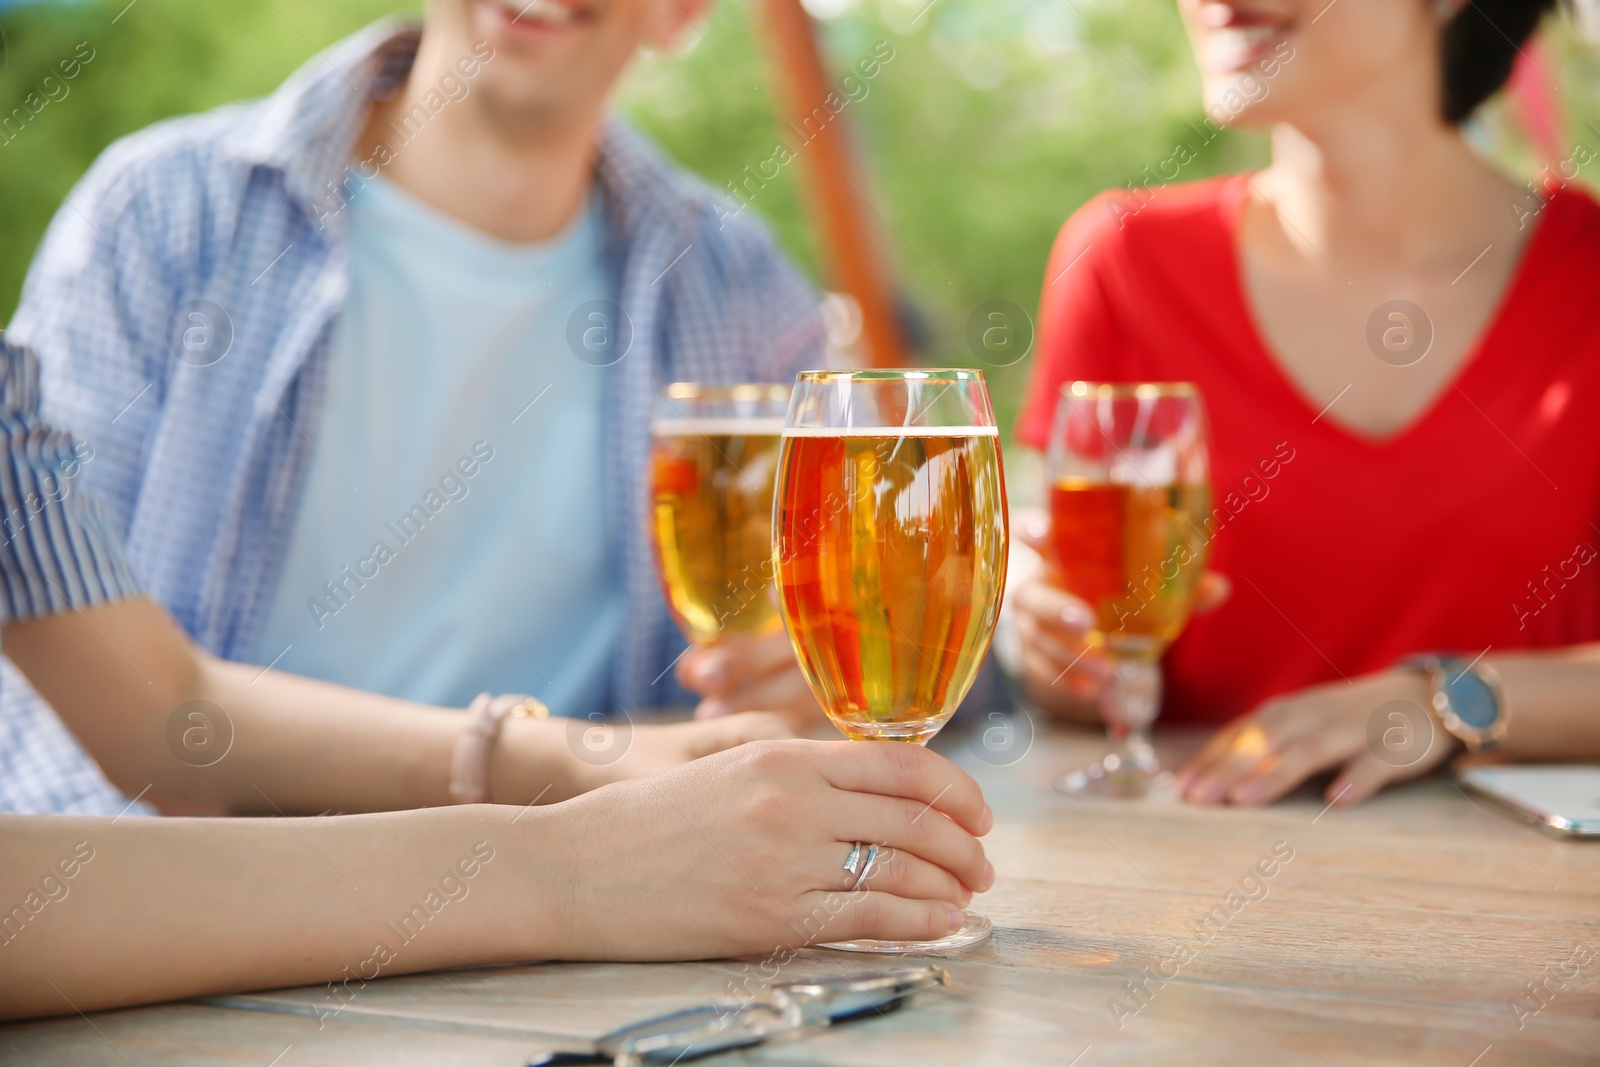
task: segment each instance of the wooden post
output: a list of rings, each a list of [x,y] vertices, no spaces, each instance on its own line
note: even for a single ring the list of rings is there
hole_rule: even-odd
[[[859,303],[869,364],[876,367],[906,366],[909,361],[887,272],[874,235],[873,207],[865,201],[844,125],[845,115],[832,113],[824,103],[831,90],[812,21],[798,0],[767,0],[765,26],[782,85],[779,110],[800,143],[791,142],[806,169],[810,213],[818,232],[830,285],[851,295]]]

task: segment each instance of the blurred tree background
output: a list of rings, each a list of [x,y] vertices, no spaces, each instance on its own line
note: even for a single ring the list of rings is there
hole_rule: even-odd
[[[1142,179],[1141,168],[1163,159],[1201,116],[1196,75],[1171,0],[806,0],[822,23],[833,69],[841,75],[883,41],[894,47],[893,57],[846,112],[870,174],[869,196],[885,215],[883,235],[905,295],[925,326],[927,362],[976,365],[966,342],[966,322],[980,303],[999,298],[1033,309],[1051,240],[1063,219],[1097,191]],[[67,192],[109,142],[159,119],[269,92],[316,51],[382,15],[414,13],[421,5],[390,0],[89,0],[14,4],[1,0],[0,117],[9,114],[86,41],[94,57],[15,137],[0,136],[0,323],[13,313],[32,250]],[[621,107],[680,161],[720,188],[770,156],[781,134],[768,93],[773,81],[756,25],[760,0],[720,0],[679,54],[638,63],[620,97]],[[1600,54],[1560,22],[1551,35],[1567,122],[1566,141],[1599,148]],[[799,163],[788,166],[752,201],[794,256],[815,274],[815,250],[802,213]],[[1260,137],[1229,131],[1183,170],[1185,179],[1257,165],[1266,155]],[[1477,122],[1477,135],[1520,176],[1532,177],[1535,166],[1498,105]],[[997,406],[1009,424],[1027,360],[993,374]],[[1600,166],[1590,165],[1580,178],[1593,184]]]

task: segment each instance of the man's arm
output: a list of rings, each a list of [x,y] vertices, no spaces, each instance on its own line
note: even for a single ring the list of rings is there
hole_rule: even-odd
[[[174,809],[307,814],[333,810],[368,811],[450,803],[448,773],[462,718],[422,706],[220,661],[201,653],[160,606],[138,595],[138,584],[91,496],[62,488],[63,470],[77,453],[72,436],[38,418],[38,366],[30,351],[0,338],[0,511],[26,516],[24,522],[0,535],[0,612],[7,652],[119,787]],[[642,727],[620,740],[625,751],[604,766],[580,758],[580,738],[564,720],[511,720],[492,752],[488,783],[491,798],[506,803],[559,800],[612,781],[654,772],[747,740],[782,735],[775,721],[754,719],[713,727]]]
[[[450,804],[449,779],[452,751],[465,719],[457,713],[250,666],[223,662],[199,651],[160,606],[144,597],[4,624],[4,649],[121,791],[175,811],[211,810],[238,814],[317,814],[331,811],[366,812]],[[626,753],[603,767],[580,758],[581,739],[567,719],[507,719],[490,763],[489,796],[500,804],[553,803],[615,780],[647,774],[747,741],[786,735],[776,719],[743,717],[725,723],[635,727],[622,741]]]

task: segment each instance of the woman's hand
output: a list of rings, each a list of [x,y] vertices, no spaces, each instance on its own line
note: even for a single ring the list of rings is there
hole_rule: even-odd
[[[570,746],[587,773],[579,772],[587,790],[620,781],[656,775],[691,761],[754,741],[791,739],[795,734],[779,716],[766,713],[741,713],[713,720],[611,727],[611,737],[591,741],[582,740],[582,731],[568,731]],[[623,745],[621,756],[614,759],[605,749],[607,745]],[[584,724],[591,729],[602,724]]]
[[[978,839],[993,822],[977,784],[954,764],[920,747],[901,743],[792,740],[752,744],[694,762],[658,776],[612,785],[551,809],[534,809],[545,877],[557,880],[551,899],[565,903],[554,926],[562,938],[544,958],[659,960],[749,955],[809,943],[859,938],[928,939],[942,936],[961,926],[960,908],[995,879]],[[862,892],[850,893],[854,879],[842,867],[855,841],[887,845]]]
[[[634,724],[624,719],[594,720],[556,717],[542,719],[514,718],[506,722],[491,767],[491,800],[500,803],[558,802],[616,782],[658,774],[694,760],[753,741],[787,739],[794,734],[779,716],[746,712],[713,720],[665,724]]]
[[[1022,682],[1025,694],[1038,707],[1063,721],[1085,724],[1100,722],[1098,695],[1110,668],[1104,651],[1086,645],[1086,633],[1095,626],[1095,615],[1089,604],[1067,592],[1051,562],[1049,519],[1040,512],[1022,516],[1016,527],[1020,541],[1040,554],[1042,564],[1036,575],[1020,584],[1014,595],[1015,621],[1021,652]],[[1218,572],[1205,571],[1199,578],[1193,611],[1202,615],[1219,607],[1231,594],[1231,582]]]
[[[1263,804],[1279,799],[1314,774],[1336,767],[1341,769],[1324,792],[1327,803],[1345,806],[1366,799],[1388,784],[1417,777],[1441,764],[1459,745],[1428,711],[1429,690],[1424,676],[1418,671],[1389,671],[1346,682],[1327,683],[1269,702],[1224,728],[1178,772],[1176,785],[1185,798],[1196,803]]]
[[[678,662],[675,675],[682,686],[704,698],[694,711],[696,719],[712,719],[746,711],[772,712],[781,715],[794,731],[803,733],[826,722],[826,718],[801,671],[788,632],[782,630],[759,638],[738,635],[721,638],[713,645],[689,649]]]

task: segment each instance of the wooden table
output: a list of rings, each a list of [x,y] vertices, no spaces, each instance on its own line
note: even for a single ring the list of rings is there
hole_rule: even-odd
[[[726,1064],[1188,1064],[1441,1065],[1600,1064],[1600,846],[1552,838],[1440,778],[1412,784],[1352,810],[1327,810],[1311,791],[1264,810],[1197,809],[1173,802],[1121,805],[1069,801],[1048,786],[1055,774],[1097,756],[1103,743],[1088,735],[1043,733],[1027,750],[993,753],[972,733],[945,737],[941,747],[980,778],[998,819],[988,842],[999,884],[976,903],[996,924],[992,941],[945,958],[953,983],[886,1017],[708,1062]],[[0,1027],[0,1064],[173,1066],[221,1062],[280,1067],[314,1064],[452,1064],[515,1067],[539,1050],[564,1047],[643,1016],[730,997],[758,960],[664,965],[547,964],[392,978],[374,982],[336,1016],[319,1022],[314,1006],[328,1004],[320,986]],[[811,950],[784,966],[781,981],[873,969],[874,958]],[[1543,1002],[1529,998],[1530,983],[1544,982]]]

